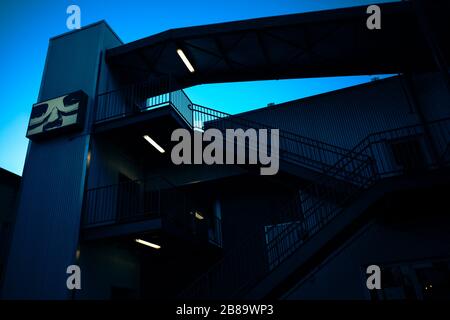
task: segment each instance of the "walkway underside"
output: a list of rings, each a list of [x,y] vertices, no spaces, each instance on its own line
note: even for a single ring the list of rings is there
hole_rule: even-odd
[[[448,58],[450,50],[445,37],[445,31],[450,29],[450,21],[445,16],[450,11],[450,2],[438,0],[422,2],[427,7],[417,11],[412,2],[406,1],[381,4],[382,22],[381,30],[369,30],[366,26],[366,21],[369,16],[366,12],[368,6],[363,6],[340,9],[255,19],[170,30],[108,50],[107,61],[120,74],[120,78],[130,83],[169,74],[177,81],[180,88],[206,83],[335,76],[378,74],[389,74],[412,71],[421,72],[436,69],[432,52],[428,44],[430,39],[425,36],[422,25],[418,22],[422,17],[428,22],[435,41],[439,44],[442,56]],[[177,49],[182,49],[196,71],[190,73],[177,54]]]

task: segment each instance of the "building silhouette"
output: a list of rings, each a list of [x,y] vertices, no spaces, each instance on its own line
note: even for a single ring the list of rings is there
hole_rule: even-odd
[[[12,226],[15,219],[15,214],[17,210],[18,194],[20,185],[21,177],[0,167],[0,202],[2,210],[0,212],[0,283],[2,282],[6,261],[12,232]]]

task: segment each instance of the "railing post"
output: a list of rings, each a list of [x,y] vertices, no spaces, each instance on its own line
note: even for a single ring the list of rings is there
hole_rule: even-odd
[[[191,103],[187,105],[189,106],[188,107],[191,111],[191,121],[192,119],[191,126],[193,128],[195,128],[194,123],[194,111],[193,104]]]
[[[141,197],[143,215],[148,215],[152,212],[150,210],[149,212],[147,206],[146,201],[147,203],[146,194],[146,182],[145,178],[142,182],[142,189],[140,193],[140,199]]]

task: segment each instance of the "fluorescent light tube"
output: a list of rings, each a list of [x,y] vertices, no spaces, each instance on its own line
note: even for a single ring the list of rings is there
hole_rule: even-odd
[[[195,212],[195,218],[199,220],[203,220],[204,218],[199,212]]]
[[[152,248],[156,249],[160,249],[162,247],[158,245],[150,242],[145,241],[141,239],[135,239],[135,242],[139,243]]]
[[[180,57],[187,68],[192,74],[195,71],[192,65],[184,53],[181,49],[177,49],[177,52]]]
[[[156,148],[159,152],[163,153],[166,151],[163,148],[147,135],[144,135],[143,138],[149,142],[152,146]]]

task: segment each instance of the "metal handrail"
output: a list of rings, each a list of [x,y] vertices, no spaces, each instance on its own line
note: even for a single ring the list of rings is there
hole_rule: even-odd
[[[194,103],[192,106],[192,110],[195,112],[215,117],[215,120],[230,120],[234,122],[240,123],[244,123],[248,128],[258,128],[277,129],[272,126],[259,122],[241,117],[238,113],[237,115],[233,115],[211,108],[200,105]],[[312,146],[319,145],[323,146],[326,148],[335,149],[336,153],[342,154],[343,155],[347,154],[350,150],[342,147],[336,146],[326,142],[299,135],[299,134],[290,131],[284,130],[279,130],[283,132],[283,135],[290,136],[291,139],[301,141],[302,143],[309,144]],[[214,120],[208,120],[209,122]],[[202,110],[197,109],[201,108]],[[197,128],[204,129],[199,127]],[[194,125],[195,128],[195,122]]]
[[[132,180],[88,189],[86,193],[85,206],[83,221],[83,227],[87,228],[91,227],[139,220],[159,217],[161,214],[159,204],[162,190],[166,190],[172,187],[161,188],[160,186],[156,188],[147,188],[153,184],[148,182],[153,180]]]
[[[261,244],[261,234],[264,227],[268,225],[263,222],[256,225],[255,231],[240,241],[236,247],[228,251],[224,256],[205,273],[194,281],[189,287],[180,294],[181,297],[188,298],[194,297],[188,293],[198,288],[194,287],[203,281],[210,282],[209,278],[218,278],[212,275],[225,269],[224,264],[228,264],[235,265],[241,263],[255,252],[255,247],[251,247],[246,252],[245,248],[250,246],[253,242],[258,248]],[[298,203],[302,201],[297,196],[282,208],[281,212],[292,210],[294,211],[286,215],[281,215],[278,217],[279,221],[275,221],[270,219],[273,224],[270,228],[274,229],[276,227],[276,223],[281,223],[287,218],[295,219],[296,218],[300,219],[301,218],[297,211]],[[229,293],[233,295],[240,291],[242,287],[246,286],[249,282],[256,281],[263,276],[256,273],[256,269],[251,272],[253,273],[246,276],[255,278],[251,279],[249,278],[244,281],[247,281],[234,289],[236,291]],[[272,242],[278,241],[286,238],[296,229],[292,227],[285,230],[269,243],[266,244],[269,252],[271,246],[273,246]],[[309,213],[304,215],[304,221],[308,221],[321,207],[317,205],[310,208]],[[310,239],[313,234],[314,229],[310,229],[308,233],[308,238],[303,240],[303,243]],[[209,292],[201,298],[212,297],[213,292]],[[265,266],[264,269],[268,272],[272,270],[273,266],[271,267]],[[240,272],[236,270],[229,270],[230,274]],[[326,204],[324,199],[321,199],[319,204]],[[321,226],[325,225],[325,221],[319,221]],[[271,231],[269,230],[265,230],[265,235]],[[331,219],[326,222],[330,223]],[[319,228],[314,231],[318,232]],[[225,298],[221,296],[217,298]],[[282,262],[281,260],[277,265]],[[229,262],[233,261],[237,262]]]
[[[233,291],[237,292],[259,277],[265,276],[308,240],[335,217],[344,210],[346,204],[364,190],[370,188],[381,178],[402,174],[404,169],[392,159],[384,159],[390,153],[385,150],[388,144],[399,139],[415,137],[428,148],[437,148],[439,158],[425,163],[428,169],[437,167],[441,159],[449,149],[450,133],[450,126],[439,126],[445,122],[449,122],[450,118],[429,121],[424,125],[412,125],[370,134],[349,150],[303,136],[284,130],[280,130],[280,136],[286,143],[279,148],[290,161],[300,165],[320,169],[312,183],[281,209],[276,217],[268,216],[262,218],[267,219],[256,227],[264,228],[264,235],[276,231],[276,236],[262,244],[257,242],[261,239],[261,229],[250,235],[242,245],[233,249],[189,288],[194,288],[195,284],[205,280],[211,281],[215,269],[224,272],[223,265],[236,255],[238,259],[251,257],[242,254],[243,246],[258,245],[265,245],[264,250],[277,252],[264,257],[264,271],[251,273],[251,278],[235,287]],[[97,95],[97,107],[101,104],[101,100],[118,94],[120,105],[126,104],[131,108],[128,113],[118,112],[114,117],[120,117],[129,114],[135,114],[134,106],[137,102],[139,112],[168,102],[193,128],[202,128],[220,126],[230,123],[248,128],[258,128],[273,129],[271,126],[247,119],[239,115],[232,115],[193,103],[183,90],[171,92],[169,83],[167,90],[162,90],[160,82],[157,88],[152,89],[145,85],[141,89],[133,84],[125,89],[119,89]],[[149,92],[165,92],[160,100],[156,99],[153,105],[138,105],[150,97]],[[278,248],[286,241],[298,233],[302,234],[302,240],[283,248]],[[431,130],[432,137],[427,136],[425,126],[430,127],[438,126],[438,132]],[[353,182],[351,185],[339,184],[343,177]],[[314,150],[312,156],[298,151],[307,149]],[[290,223],[279,232],[279,224],[285,224]],[[103,190],[109,186],[103,186],[89,190]],[[327,159],[321,157],[327,153]],[[263,250],[263,256],[268,253]],[[297,149],[291,147],[293,143]]]
[[[355,161],[364,161],[371,157],[367,155],[350,152],[350,150],[317,140],[296,134],[289,131],[279,129],[280,143],[280,158],[300,166],[311,168],[320,172],[327,171],[334,166],[336,162],[346,157],[350,157]],[[217,128],[220,130],[230,129],[234,126],[241,129],[247,129],[251,128],[256,129],[275,129],[271,126],[243,118],[238,115],[232,115],[213,109],[196,104],[192,104],[192,108],[194,120],[193,121],[194,128],[202,129],[211,128]],[[348,178],[348,174],[344,170],[339,178]]]
[[[97,95],[95,112],[94,123],[98,124],[103,122],[127,117],[146,112],[160,106],[169,105],[190,125],[192,124],[192,114],[189,108],[192,102],[183,90],[172,90],[173,86],[170,77],[165,77],[128,85],[102,93]]]
[[[188,197],[180,188],[164,177],[159,175],[143,179],[137,179],[88,189],[86,194],[84,214],[83,212],[82,228],[100,227],[139,221],[150,219],[161,218],[163,223],[170,227],[172,226],[186,234],[193,236],[198,235],[198,224],[191,222],[196,220],[191,209],[188,204]],[[211,223],[212,230],[217,233],[211,235],[208,228],[207,236],[209,241],[220,247],[222,245],[221,232],[221,219],[212,214],[203,217],[203,225]],[[156,183],[148,183],[157,181],[165,183],[164,187]],[[153,188],[147,189],[146,186],[153,186]],[[105,216],[105,212],[110,215]]]
[[[255,128],[274,129],[267,125],[235,115],[235,116],[193,103],[183,90],[171,91],[170,79],[165,78],[131,85],[99,94],[96,100],[95,122],[98,123],[143,113],[165,105],[171,106],[186,123],[192,128],[204,127],[204,120],[200,125],[199,120],[206,118],[207,125],[217,125],[225,122],[247,128]],[[280,156],[289,162],[321,172],[328,169],[344,155],[349,154],[349,150],[324,142],[296,134],[285,130],[280,130]],[[353,157],[363,161],[368,156],[355,154]],[[345,178],[349,175],[344,173],[341,178]]]

